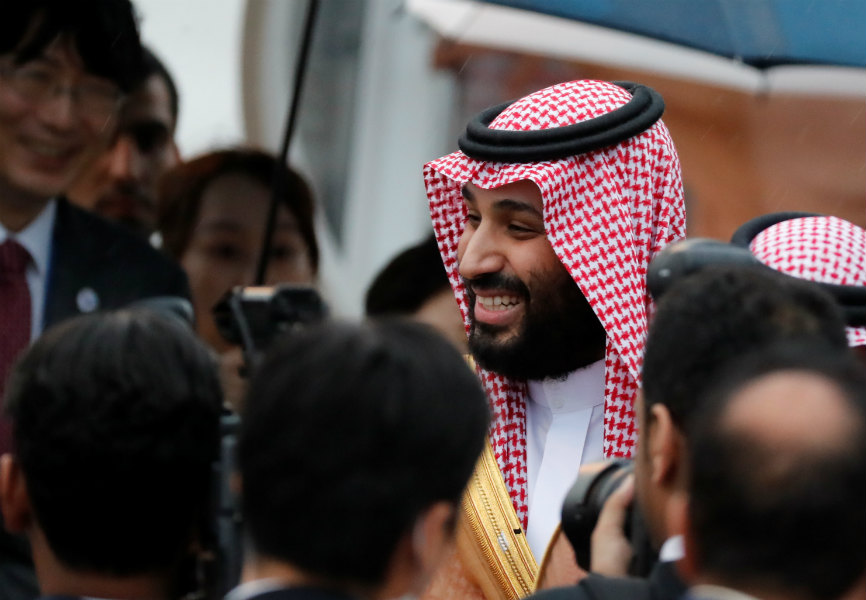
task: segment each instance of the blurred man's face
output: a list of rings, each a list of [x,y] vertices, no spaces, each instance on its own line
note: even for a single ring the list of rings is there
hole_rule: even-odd
[[[582,293],[555,253],[546,235],[543,219],[543,201],[538,187],[532,181],[524,180],[489,190],[468,183],[463,189],[467,213],[466,227],[458,245],[459,270],[467,290],[471,323],[469,343],[476,360],[485,368],[514,378],[537,379],[561,376],[604,357],[605,332]]]
[[[162,77],[156,74],[151,76],[130,95],[121,112],[117,137],[112,146],[88,167],[74,183],[69,194],[74,202],[108,218],[122,223],[146,236],[155,229],[158,183],[163,174],[178,163],[179,157],[173,138],[175,123],[168,86]]]
[[[67,190],[76,175],[105,148],[115,128],[121,93],[113,81],[87,73],[80,57],[69,40],[58,37],[37,57],[22,64],[15,64],[12,53],[0,55],[0,181],[7,203],[14,198],[44,201]]]

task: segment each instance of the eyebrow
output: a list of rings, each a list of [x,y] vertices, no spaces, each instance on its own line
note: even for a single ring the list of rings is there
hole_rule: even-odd
[[[542,213],[535,208],[532,204],[522,201],[507,198],[503,198],[494,202],[494,209],[502,211],[507,211],[528,213],[543,219]]]
[[[539,211],[531,204],[523,201],[508,198],[504,198],[495,201],[493,204],[494,209],[502,211],[510,211],[528,213],[543,219],[543,214]],[[474,196],[469,187],[465,185],[461,188],[461,192],[465,200],[469,202],[475,202]]]

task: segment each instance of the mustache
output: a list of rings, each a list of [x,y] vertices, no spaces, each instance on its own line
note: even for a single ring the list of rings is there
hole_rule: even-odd
[[[493,290],[510,292],[525,299],[529,299],[529,289],[520,279],[515,276],[511,276],[496,272],[492,272],[483,274],[473,278],[462,278],[464,287],[470,298],[474,299],[478,290]]]

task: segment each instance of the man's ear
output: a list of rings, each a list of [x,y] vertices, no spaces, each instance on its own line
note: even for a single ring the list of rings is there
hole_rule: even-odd
[[[681,467],[681,437],[668,408],[658,402],[649,407],[647,428],[649,434],[647,452],[650,464],[651,481],[659,486],[670,487],[677,481]]]
[[[445,501],[438,501],[429,507],[417,520],[412,532],[412,547],[415,558],[422,570],[429,576],[435,571],[450,549],[454,539],[456,512],[456,508],[453,503]]]
[[[32,513],[26,483],[20,465],[12,454],[5,454],[0,457],[0,511],[2,511],[4,527],[11,533],[25,533],[32,523]]]

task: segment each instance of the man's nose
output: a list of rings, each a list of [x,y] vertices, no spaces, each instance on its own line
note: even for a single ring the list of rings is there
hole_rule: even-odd
[[[124,181],[136,181],[140,179],[141,175],[141,162],[137,148],[134,141],[128,136],[124,135],[120,135],[111,150],[111,158],[109,167],[111,175],[115,180]]]
[[[505,259],[496,234],[482,224],[473,230],[465,229],[458,245],[458,269],[461,276],[465,279],[473,279],[482,275],[501,271],[505,264]]]
[[[80,118],[76,102],[71,93],[65,90],[61,93],[57,93],[47,99],[40,102],[38,110],[40,118],[45,124],[58,131],[67,131],[73,128]]]

